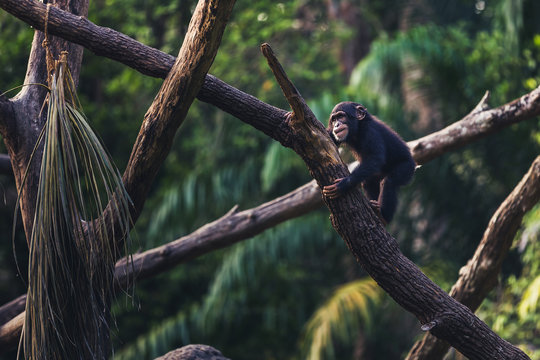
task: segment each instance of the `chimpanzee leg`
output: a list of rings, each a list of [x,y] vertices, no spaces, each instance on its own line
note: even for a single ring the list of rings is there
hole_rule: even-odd
[[[392,219],[397,206],[397,191],[399,187],[408,184],[411,180],[414,173],[414,167],[409,163],[402,163],[394,167],[394,168],[383,181],[381,188],[382,188],[380,198],[381,213],[386,222],[389,223]]]
[[[397,186],[389,176],[383,180],[382,189],[379,200],[381,215],[388,224],[392,219],[397,206]]]
[[[380,189],[382,177],[378,176],[372,176],[363,183],[363,188],[365,192],[365,193],[369,200],[378,200],[379,198]]]

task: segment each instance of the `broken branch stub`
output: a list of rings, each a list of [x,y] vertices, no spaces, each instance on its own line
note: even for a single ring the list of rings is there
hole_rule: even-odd
[[[348,175],[346,166],[341,159],[337,148],[329,137],[323,124],[317,119],[287,75],[274,53],[269,44],[265,43],[261,45],[261,51],[267,60],[268,64],[274,75],[283,93],[290,105],[293,112],[288,119],[288,125],[297,138],[292,144],[292,148],[306,161],[322,168],[335,167],[336,162],[346,170],[341,177]],[[331,178],[322,184],[325,185],[330,184],[336,178]]]

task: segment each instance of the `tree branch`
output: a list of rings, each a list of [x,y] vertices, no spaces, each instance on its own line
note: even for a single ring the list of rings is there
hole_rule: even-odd
[[[228,0],[200,0],[195,10],[183,43],[176,61],[146,114],[123,177],[124,184],[134,204],[134,210],[131,214],[134,222],[141,211],[151,185],[157,172],[170,150],[176,131],[183,121],[191,105],[203,83],[208,70],[212,64],[220,44],[223,33],[235,2]]]
[[[526,119],[532,118],[540,114],[540,87],[537,88],[517,99],[511,102],[493,109],[487,109],[486,103],[488,94],[485,95],[475,109],[460,121],[449,126],[444,129],[417,140],[410,142],[409,145],[418,164],[423,164],[440,155],[443,153],[464,145],[490,134],[503,128]]]
[[[527,173],[516,187],[500,206],[492,217],[480,243],[474,255],[464,267],[460,270],[458,279],[450,291],[450,295],[473,311],[477,309],[483,300],[496,284],[502,263],[509,250],[522,222],[523,216],[540,201],[540,156],[535,159]],[[427,333],[423,339],[416,342],[406,359],[410,360],[431,359],[442,359],[448,349],[449,345]]]
[[[49,34],[57,36],[69,41],[83,46],[98,55],[108,57],[125,64],[149,76],[165,78],[169,72],[175,60],[173,56],[167,54],[148,47],[123,34],[109,28],[97,26],[84,17],[75,15],[55,7],[51,7],[48,16],[48,30]],[[46,5],[39,1],[25,0],[0,0],[0,6],[6,11],[38,30],[43,31],[46,11]]]
[[[98,26],[86,19],[55,8],[50,9],[48,29],[49,33],[81,45],[93,52],[120,62],[146,75],[163,78],[167,75],[175,60],[174,57],[156,49],[149,47],[123,34],[112,29]],[[540,114],[540,87],[511,103],[492,110],[479,111],[486,108],[486,95],[476,108],[461,121],[438,132],[409,143],[418,164],[422,164],[445,152],[467,144],[494,131]],[[253,126],[281,142],[286,142],[286,136],[279,127],[283,125],[285,112],[261,101],[231,86],[211,75],[207,75],[204,83],[197,96],[199,100],[209,103]],[[0,0],[0,7],[37,29],[42,29],[46,6],[41,3],[28,0]]]

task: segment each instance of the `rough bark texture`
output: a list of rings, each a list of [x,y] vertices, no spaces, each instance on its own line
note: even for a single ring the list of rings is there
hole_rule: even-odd
[[[18,314],[17,316],[1,326],[0,327],[0,337],[2,340],[0,343],[0,349],[5,351],[9,350],[19,343],[21,332],[22,325],[24,322],[25,312]],[[24,296],[24,297],[26,301],[26,296]],[[4,351],[0,351],[0,355],[1,353]]]
[[[477,309],[483,300],[496,284],[502,263],[510,248],[524,216],[528,211],[540,201],[540,156],[535,160],[527,173],[516,187],[500,206],[491,219],[476,252],[466,265],[460,270],[458,279],[450,291],[450,295],[473,311]],[[426,334],[423,339],[418,341],[413,347],[407,357],[408,360],[432,359],[442,359],[450,346],[446,343],[429,334]]]
[[[40,86],[31,85],[23,87],[20,93],[10,101],[12,113],[7,116],[0,116],[0,129],[11,159],[17,187],[21,192],[20,205],[24,228],[28,237],[32,224],[35,205],[39,167],[36,163],[30,169],[26,182],[21,190],[22,179],[27,168],[29,158],[46,118],[46,110],[40,114],[43,102],[47,91]],[[46,74],[45,53],[42,43],[44,39],[44,34],[36,30],[32,45],[26,77],[24,81],[25,84],[36,83],[47,84]],[[61,51],[68,50],[68,62],[74,79],[78,79],[82,59],[83,47],[57,37],[49,36],[49,45],[54,56],[58,57]],[[88,0],[62,0],[56,2],[55,7],[50,8],[66,13],[71,12],[80,16],[86,16],[88,8]],[[41,4],[44,10],[40,20],[42,29],[45,22],[46,5]],[[14,8],[18,6],[17,2],[4,5],[10,8]]]
[[[221,352],[210,346],[206,345],[190,345],[174,350],[154,360],[230,360],[224,357]]]
[[[230,0],[215,0],[211,1],[199,1],[192,18],[182,46],[176,61],[146,114],[123,177],[124,184],[134,204],[134,210],[132,214],[133,221],[136,221],[145,201],[149,189],[157,172],[170,150],[176,131],[183,121],[205,78],[218,50],[224,30],[235,2]]]
[[[26,293],[7,303],[0,307],[0,324],[4,324],[6,323],[21,313],[25,309],[26,299]]]
[[[321,205],[320,190],[313,183],[309,183],[295,191],[252,209],[239,212],[234,208],[220,219],[206,225],[192,233],[169,243],[133,256],[133,266],[126,263],[125,258],[116,264],[116,278],[120,284],[125,284],[131,275],[131,270],[135,271],[135,276],[140,279],[156,275],[177,265],[217,249],[229,246],[239,241],[250,238],[288,219],[302,215],[311,211]]]

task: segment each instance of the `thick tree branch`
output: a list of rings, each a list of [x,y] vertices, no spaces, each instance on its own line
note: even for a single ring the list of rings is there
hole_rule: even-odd
[[[224,30],[235,2],[228,0],[201,0],[197,5],[178,56],[175,63],[152,104],[145,115],[142,126],[133,148],[132,153],[123,177],[124,184],[134,204],[133,218],[134,222],[141,211],[149,189],[157,172],[170,150],[176,131],[183,121],[205,78],[218,50]]]
[[[492,217],[480,243],[474,255],[464,267],[460,270],[458,279],[450,291],[450,295],[473,311],[477,309],[483,300],[496,284],[502,263],[509,250],[522,222],[523,216],[540,201],[540,156],[535,160],[527,173],[516,187],[500,206]],[[423,339],[417,342],[413,347],[407,358],[409,360],[432,359],[442,359],[448,349],[449,345],[427,333]]]
[[[120,62],[150,76],[165,78],[176,59],[172,56],[147,46],[123,34],[112,29],[98,26],[86,19],[55,8],[50,8],[48,32],[81,45],[97,54]],[[461,121],[438,132],[409,143],[418,164],[422,164],[444,152],[460,147],[501,128],[540,114],[540,87],[508,104],[492,110],[485,110],[486,96],[472,112]],[[283,125],[284,111],[264,103],[250,95],[246,94],[211,75],[207,75],[204,83],[196,98],[211,104],[254,126],[268,135],[283,142],[285,136],[278,127]],[[28,0],[0,0],[0,7],[37,29],[42,29],[46,6],[41,3]]]
[[[4,324],[6,323],[18,315],[22,311],[24,310],[26,301],[26,293],[7,303],[0,307],[0,324]]]
[[[95,25],[83,16],[78,16],[52,6],[48,18],[48,33],[61,37],[71,42],[82,45],[98,55],[105,56],[125,64],[149,76],[164,78],[166,77],[175,61],[173,56],[164,53],[145,46],[129,37],[111,29]],[[45,15],[47,6],[41,2],[29,0],[0,0],[0,7],[38,30],[43,31]]]
[[[127,283],[127,279],[132,275],[130,270],[134,269],[136,278],[140,279],[156,275],[177,265],[202,255],[252,237],[286,220],[303,215],[320,206],[320,191],[314,184],[309,183],[295,191],[252,209],[236,213],[236,207],[221,218],[208,224],[188,235],[164,245],[133,256],[133,267],[124,259],[116,264],[116,278],[122,285]]]

